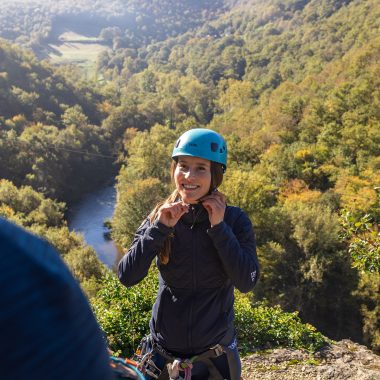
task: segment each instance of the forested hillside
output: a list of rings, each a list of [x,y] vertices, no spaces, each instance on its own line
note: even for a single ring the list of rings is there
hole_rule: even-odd
[[[0,36],[32,49],[41,56],[45,56],[49,51],[47,44],[53,42],[65,31],[70,30],[87,36],[98,37],[111,47],[136,48],[180,34],[203,24],[204,21],[212,19],[223,12],[226,6],[222,0],[207,1],[193,0],[178,1],[172,0],[150,1],[132,0],[124,1],[120,0],[102,1],[83,0],[79,1],[67,0],[57,2],[52,0],[32,0],[25,2],[21,0],[16,0],[16,7],[14,1],[4,0],[0,12]]]
[[[99,126],[105,114],[101,109],[103,97],[93,84],[83,82],[74,67],[54,69],[47,64],[40,64],[34,56],[8,44],[0,39],[0,177],[13,181],[17,185],[29,185],[51,197],[71,201],[77,198],[83,193],[112,177],[115,150],[111,148],[108,132]]]
[[[2,181],[0,191],[0,213],[37,231],[63,228],[62,205],[46,200],[45,195],[65,201],[73,194],[82,193],[112,175],[113,161],[123,165],[118,176],[118,201],[112,223],[113,237],[120,247],[128,247],[137,227],[155,204],[170,192],[169,164],[173,143],[184,130],[196,127],[211,128],[225,134],[229,149],[229,164],[221,190],[229,202],[246,210],[255,227],[263,276],[250,299],[238,295],[237,319],[244,349],[261,344],[298,346],[314,349],[324,341],[309,325],[298,325],[297,316],[281,313],[276,304],[287,312],[298,311],[303,322],[311,323],[332,339],[350,338],[380,351],[380,235],[380,5],[378,1],[248,0],[209,2],[147,1],[75,2],[44,2],[30,1],[22,12],[10,7],[0,9],[0,31],[4,37],[32,47],[41,53],[65,28],[102,39],[111,49],[99,56],[98,71],[104,82],[84,82],[73,67],[54,68],[4,41],[0,43],[0,177],[15,182]],[[101,292],[93,300],[95,311],[114,348],[129,352],[135,336],[144,332],[152,300],[152,276],[141,288],[122,291],[112,275],[107,274]],[[139,298],[140,313],[130,335],[125,324],[137,317],[130,308]],[[64,253],[68,250],[57,239],[55,243]],[[10,16],[25,22],[9,24]],[[28,39],[28,35],[39,36],[37,43]],[[49,225],[51,218],[62,221]],[[258,335],[248,334],[256,328]],[[40,27],[34,26],[40,16]],[[43,205],[49,205],[47,215]]]
[[[253,83],[257,95],[267,88],[273,89],[285,80],[300,81],[305,75],[319,73],[325,64],[341,56],[351,48],[359,46],[378,35],[380,7],[377,1],[324,1],[308,0],[277,1],[247,0],[237,4],[233,9],[217,19],[206,23],[201,28],[150,46],[139,49],[135,52],[135,58],[129,50],[116,49],[108,62],[103,58],[101,63],[106,69],[116,67],[125,74],[143,69],[149,65],[156,70],[196,76],[200,81],[216,83],[221,79],[246,79]]]
[[[138,112],[140,116],[137,130],[158,123],[150,132],[128,131],[125,137],[126,161],[119,177],[119,199],[114,219],[114,237],[122,246],[128,246],[133,232],[156,201],[169,192],[168,159],[175,137],[190,127],[205,126],[218,130],[228,137],[230,163],[222,190],[230,203],[238,205],[248,212],[256,228],[263,276],[255,292],[255,300],[267,299],[272,304],[279,304],[286,310],[299,310],[301,317],[331,337],[338,339],[348,336],[379,349],[379,239],[375,225],[379,222],[379,155],[380,151],[379,76],[379,4],[373,1],[357,2],[316,1],[264,2],[252,1],[241,3],[228,14],[196,31],[137,51],[137,55],[118,60],[120,66],[111,67],[109,79],[120,74],[125,83],[120,105],[111,112],[110,117]],[[367,228],[357,228],[365,215],[373,224],[367,223]],[[375,240],[359,248],[358,240],[366,238]],[[117,129],[123,129],[116,121],[111,124]]]

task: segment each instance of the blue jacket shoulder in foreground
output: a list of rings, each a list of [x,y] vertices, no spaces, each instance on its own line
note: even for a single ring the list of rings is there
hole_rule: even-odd
[[[79,286],[58,254],[47,242],[0,218],[0,328],[1,334],[0,357],[0,378],[10,380],[50,380],[59,379],[76,380],[91,379],[107,380],[113,378],[104,339],[89,305]]]

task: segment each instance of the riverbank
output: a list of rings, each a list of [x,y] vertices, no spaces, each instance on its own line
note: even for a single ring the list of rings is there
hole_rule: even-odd
[[[313,354],[307,352],[302,350],[286,349],[277,349],[253,354],[242,359],[242,378],[245,380],[285,380],[329,380],[333,379],[342,380],[380,380],[380,357],[371,351],[366,347],[353,342],[349,340],[343,340],[327,346]]]
[[[74,231],[82,234],[87,244],[93,247],[96,252],[99,259],[110,268],[113,268],[119,256],[119,250],[113,241],[109,239],[109,230],[105,227],[104,222],[112,217],[114,210],[116,198],[116,190],[113,184],[86,195],[78,202],[69,208],[66,218],[70,231]]]

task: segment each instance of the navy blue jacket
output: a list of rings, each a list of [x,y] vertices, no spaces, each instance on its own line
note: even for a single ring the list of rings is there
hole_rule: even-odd
[[[79,286],[57,252],[45,241],[0,218],[0,379],[9,380],[91,380],[106,380],[114,378],[111,371],[105,341],[89,305]]]
[[[227,206],[223,222],[211,228],[207,212],[201,205],[196,205],[180,219],[174,228],[168,227],[157,221],[152,224],[147,220],[138,228],[131,247],[119,263],[119,277],[124,286],[132,286],[140,281],[146,276],[152,261],[158,253],[168,235],[173,233],[170,259],[167,265],[157,263],[160,274],[157,298],[153,308],[150,324],[151,332],[156,340],[166,349],[177,354],[190,355],[199,353],[218,343],[229,345],[234,336],[233,318],[234,286],[243,293],[252,290],[258,278],[259,270],[254,233],[251,222],[245,213],[237,207]]]

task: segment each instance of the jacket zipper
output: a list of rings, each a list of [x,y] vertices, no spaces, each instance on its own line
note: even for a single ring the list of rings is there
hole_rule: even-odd
[[[192,209],[193,219],[193,220],[192,224],[190,228],[192,231],[195,225],[195,223],[201,211],[201,209],[198,210],[194,216],[194,209]]]
[[[192,209],[193,217],[193,222],[190,228],[192,232],[192,283],[193,287],[192,291],[190,309],[188,337],[189,345],[190,348],[192,352],[193,350],[192,332],[193,328],[193,314],[194,294],[197,286],[196,275],[196,262],[197,256],[195,240],[196,234],[194,230],[195,223],[199,214],[199,209],[195,215],[194,214],[195,209]]]

